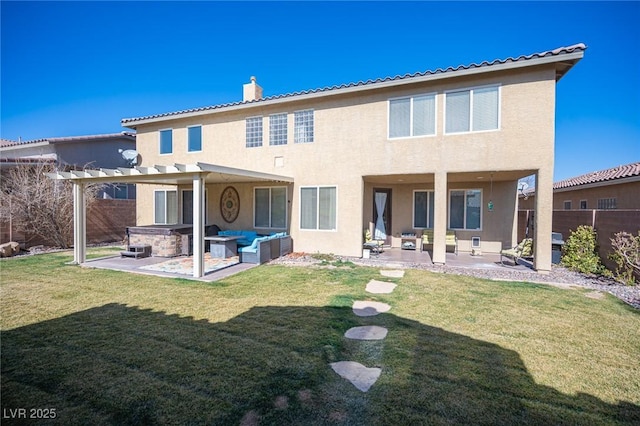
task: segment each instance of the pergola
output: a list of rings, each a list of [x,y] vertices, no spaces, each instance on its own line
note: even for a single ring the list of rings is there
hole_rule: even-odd
[[[122,183],[164,185],[184,185],[191,184],[193,188],[193,277],[203,277],[204,269],[205,185],[211,183],[294,182],[292,177],[277,175],[199,162],[195,164],[176,164],[167,166],[157,165],[150,167],[137,166],[132,168],[102,169],[88,169],[77,171],[47,173],[48,177],[55,180],[69,180],[73,185],[74,207],[74,264],[83,264],[86,260],[86,204],[84,191],[87,185],[107,183]]]

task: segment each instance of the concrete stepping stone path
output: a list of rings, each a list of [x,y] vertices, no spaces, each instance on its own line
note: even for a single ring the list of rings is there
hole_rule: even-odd
[[[365,317],[374,316],[388,311],[391,309],[390,305],[381,302],[369,301],[354,301],[352,308],[354,314],[360,317]]]
[[[387,294],[392,293],[396,286],[398,285],[388,282],[379,281],[375,280],[371,280],[366,287],[366,291],[370,293],[379,294]]]
[[[402,278],[404,275],[405,270],[381,270],[380,272],[382,276],[393,278]]]
[[[340,361],[329,364],[336,373],[350,382],[358,389],[363,392],[367,392],[370,388],[377,380],[381,373],[381,368],[369,368],[359,363],[352,361]]]
[[[388,332],[388,330],[384,327],[377,326],[366,326],[354,327],[350,329],[345,332],[345,337],[350,339],[359,340],[381,340],[385,338]]]

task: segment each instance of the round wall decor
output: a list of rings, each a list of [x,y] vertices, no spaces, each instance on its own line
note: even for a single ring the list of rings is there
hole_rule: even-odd
[[[223,191],[221,195],[220,202],[220,208],[221,214],[224,220],[229,223],[234,222],[238,216],[240,204],[239,195],[236,189],[231,186],[227,186]]]

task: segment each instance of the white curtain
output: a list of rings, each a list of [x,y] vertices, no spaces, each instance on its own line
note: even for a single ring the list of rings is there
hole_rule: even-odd
[[[374,235],[374,239],[379,240],[385,240],[387,235],[383,218],[384,211],[386,203],[387,194],[382,192],[376,192],[375,195],[375,202],[377,214],[377,218],[376,222]]]

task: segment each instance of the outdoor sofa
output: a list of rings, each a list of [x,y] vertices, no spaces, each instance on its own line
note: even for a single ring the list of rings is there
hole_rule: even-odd
[[[292,242],[291,237],[284,232],[280,232],[265,236],[256,236],[250,244],[238,248],[238,254],[241,263],[263,263],[292,252]]]

